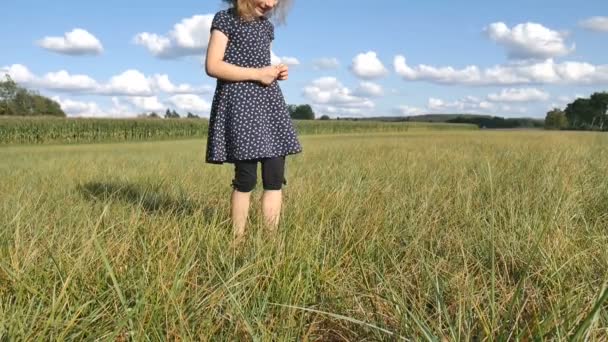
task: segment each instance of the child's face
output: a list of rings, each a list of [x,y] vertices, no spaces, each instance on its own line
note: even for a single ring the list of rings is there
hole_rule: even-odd
[[[274,8],[277,4],[278,0],[252,0],[255,7],[256,15],[261,16],[265,15]]]

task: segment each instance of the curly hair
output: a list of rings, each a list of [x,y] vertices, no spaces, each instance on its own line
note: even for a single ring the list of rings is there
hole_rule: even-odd
[[[236,10],[239,15],[243,18],[248,20],[253,18],[255,9],[254,8],[255,5],[252,0],[222,0],[223,2],[228,4]],[[277,0],[277,5],[266,16],[273,19],[279,23],[285,23],[287,13],[291,6],[292,2],[291,0]]]

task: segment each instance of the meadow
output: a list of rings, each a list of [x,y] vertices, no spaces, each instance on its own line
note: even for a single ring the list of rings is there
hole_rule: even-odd
[[[43,340],[157,340],[250,341],[587,340],[608,340],[608,248],[608,136],[597,132],[410,130],[406,131],[302,135],[303,153],[287,157],[283,210],[279,231],[273,235],[263,230],[260,204],[261,180],[253,194],[246,244],[240,249],[230,249],[229,195],[232,165],[204,164],[205,139],[100,144],[0,146],[0,339]]]

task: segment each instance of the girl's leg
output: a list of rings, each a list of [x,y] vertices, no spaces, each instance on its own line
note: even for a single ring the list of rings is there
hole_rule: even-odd
[[[262,173],[264,192],[262,198],[262,206],[264,221],[268,229],[272,231],[277,230],[279,222],[282,204],[282,185],[287,183],[284,177],[285,161],[285,156],[265,159],[262,160]]]
[[[235,189],[232,193],[231,198],[231,215],[233,226],[233,234],[235,239],[241,239],[244,235],[247,222],[250,202],[251,192],[241,192]]]
[[[235,176],[232,182],[233,191],[231,197],[231,215],[233,226],[234,235],[235,239],[241,239],[244,235],[247,222],[250,202],[251,192],[256,187],[257,167],[257,161],[253,160],[247,160],[245,161],[238,161],[234,163],[235,171]]]

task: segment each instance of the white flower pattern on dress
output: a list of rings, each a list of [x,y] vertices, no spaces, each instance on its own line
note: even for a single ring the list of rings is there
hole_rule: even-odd
[[[253,81],[231,82],[218,79],[211,109],[207,142],[206,162],[215,164],[234,163],[234,161],[283,156],[302,152],[302,148],[288,111],[282,92],[276,80],[269,87]],[[272,65],[270,46],[274,36],[274,26],[270,20],[264,17],[250,21],[243,20],[235,12],[233,8],[217,12],[212,22],[211,30],[216,29],[224,33],[228,38],[224,61],[242,67],[260,68]]]

